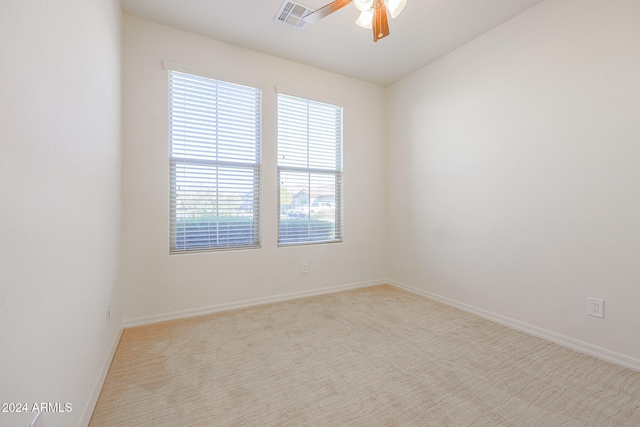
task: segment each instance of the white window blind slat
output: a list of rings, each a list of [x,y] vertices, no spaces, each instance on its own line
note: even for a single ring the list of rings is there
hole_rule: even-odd
[[[169,70],[170,134],[170,254],[210,250],[260,247],[259,215],[261,160],[261,89],[221,81],[182,72]]]
[[[343,227],[342,204],[342,107],[279,93],[278,98],[278,186],[279,224],[278,241],[279,245],[338,242],[342,240]]]

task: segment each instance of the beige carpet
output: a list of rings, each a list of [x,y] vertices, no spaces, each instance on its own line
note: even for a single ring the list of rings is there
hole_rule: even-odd
[[[640,426],[640,373],[613,365],[389,286],[378,286],[125,330],[89,426],[512,426]]]

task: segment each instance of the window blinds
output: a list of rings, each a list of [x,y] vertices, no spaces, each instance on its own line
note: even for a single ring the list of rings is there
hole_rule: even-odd
[[[260,247],[259,220],[261,147],[261,92],[259,88],[249,87],[176,71],[169,71],[170,147],[170,253],[222,249]]]
[[[342,241],[342,107],[287,95],[280,93],[278,97],[278,144],[279,236],[278,243],[282,245]]]

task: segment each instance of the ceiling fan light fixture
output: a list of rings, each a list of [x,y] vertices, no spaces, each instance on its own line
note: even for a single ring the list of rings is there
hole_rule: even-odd
[[[368,29],[372,29],[372,24],[374,16],[374,12],[375,12],[373,8],[371,8],[361,12],[358,18],[355,22],[357,25],[363,28]]]
[[[385,4],[390,13],[392,18],[396,18],[402,11],[404,8],[406,4],[406,0],[385,0]]]
[[[373,6],[373,0],[353,0],[356,7],[356,8],[362,12],[366,11],[372,8]]]
[[[301,20],[305,25],[314,23],[353,2],[358,10],[361,12],[355,23],[359,26],[373,31],[373,38],[374,42],[389,35],[389,30],[387,16],[390,15],[394,18],[400,14],[405,6],[407,0],[333,0],[332,2],[313,11],[302,15]]]

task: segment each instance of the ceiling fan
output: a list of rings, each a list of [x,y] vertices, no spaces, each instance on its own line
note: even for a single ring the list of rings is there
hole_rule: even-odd
[[[387,10],[393,19],[402,12],[407,0],[336,0],[320,8],[305,15],[302,19],[305,23],[310,24],[317,22],[323,18],[336,11],[353,2],[358,10],[361,12],[356,24],[364,28],[372,29],[374,42],[389,35],[387,15]]]

